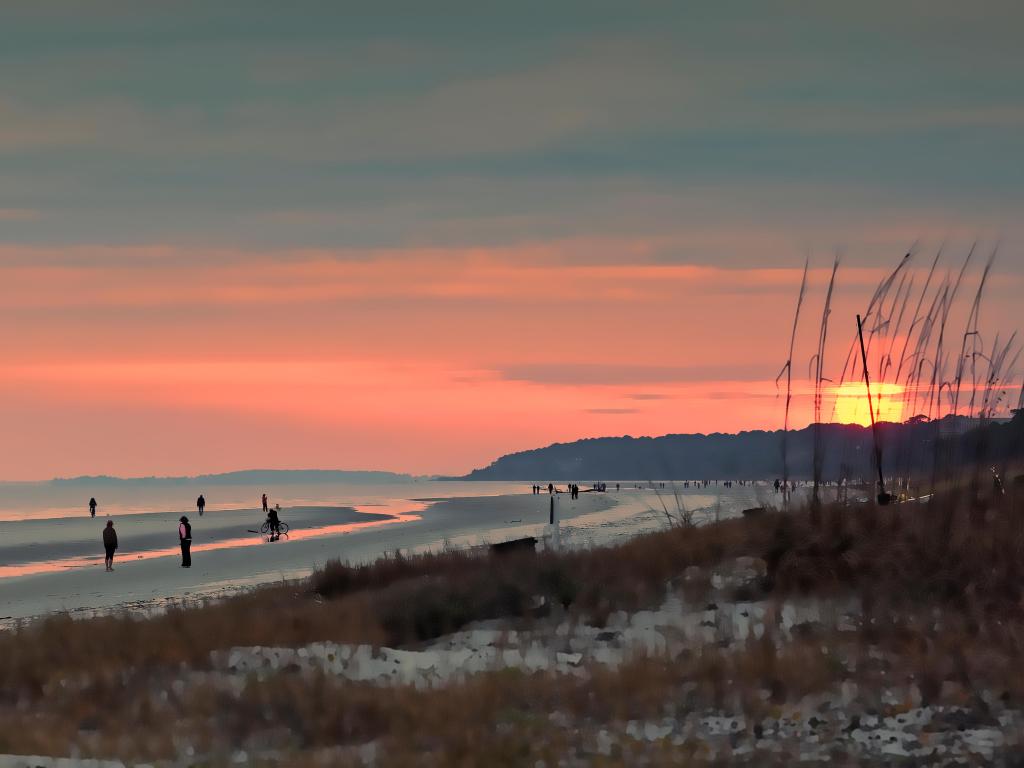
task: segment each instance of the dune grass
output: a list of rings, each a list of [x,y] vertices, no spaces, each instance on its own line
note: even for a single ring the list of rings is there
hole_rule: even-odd
[[[485,759],[492,765],[517,765],[527,758],[551,760],[590,736],[585,724],[656,716],[686,688],[694,706],[727,705],[754,713],[774,699],[826,688],[849,674],[834,658],[842,644],[855,643],[846,656],[867,658],[866,647],[885,647],[899,659],[900,673],[934,701],[951,681],[964,693],[994,687],[1008,700],[1024,702],[1024,674],[1018,661],[1024,648],[1024,532],[1020,499],[1011,495],[978,497],[950,490],[928,504],[825,506],[817,517],[808,510],[773,512],[697,528],[675,527],[605,549],[497,556],[484,552],[447,551],[413,556],[393,555],[362,567],[330,562],[307,580],[267,587],[216,603],[179,607],[146,620],[117,615],[80,620],[58,615],[0,634],[0,752],[110,755],[147,760],[178,755],[189,746],[202,753],[225,754],[235,745],[300,751],[308,762],[321,748],[328,762],[343,763],[354,756],[331,749],[378,740],[400,764],[417,764],[416,755],[429,754],[436,765]],[[600,625],[611,612],[657,605],[690,565],[706,568],[738,556],[762,558],[767,576],[740,598],[780,598],[790,595],[858,595],[868,617],[855,638],[811,637],[780,648],[766,640],[728,651],[711,648],[680,658],[639,658],[619,670],[593,669],[585,681],[543,674],[489,673],[440,691],[369,687],[318,676],[277,675],[267,680],[249,679],[236,696],[194,678],[183,688],[182,672],[209,669],[210,651],[238,645],[297,646],[320,640],[412,647],[481,619],[501,617],[529,625],[551,611]],[[865,663],[855,674],[864,686],[891,684],[893,677]],[[561,729],[547,717],[552,712],[565,712],[577,726]]]

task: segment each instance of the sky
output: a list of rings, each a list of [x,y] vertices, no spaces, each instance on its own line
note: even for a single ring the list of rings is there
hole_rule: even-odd
[[[0,479],[35,479],[83,474],[190,474],[259,467],[383,469],[425,474],[460,474],[506,453],[589,436],[778,429],[784,406],[774,379],[785,362],[802,266],[810,258],[810,286],[792,369],[806,379],[833,257],[842,254],[825,367],[838,376],[855,321],[878,281],[912,248],[921,267],[943,246],[942,268],[956,271],[973,241],[980,247],[965,280],[973,287],[989,252],[999,250],[981,318],[989,334],[1024,330],[1024,208],[1024,8],[1013,2],[796,3],[412,2],[12,2],[0,9],[0,424]],[[790,422],[800,427],[813,417],[808,389],[799,383]]]

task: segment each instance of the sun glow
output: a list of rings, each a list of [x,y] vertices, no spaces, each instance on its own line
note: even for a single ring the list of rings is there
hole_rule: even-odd
[[[870,427],[871,418],[865,383],[859,382],[845,382],[834,390],[835,408],[833,421],[846,424],[857,424]],[[901,422],[903,418],[904,402],[904,387],[897,384],[881,383],[872,385],[871,389],[876,421]]]

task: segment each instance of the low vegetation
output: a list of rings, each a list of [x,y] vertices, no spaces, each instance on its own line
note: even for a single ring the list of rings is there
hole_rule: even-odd
[[[928,503],[834,505],[815,511],[773,511],[702,527],[674,527],[609,548],[538,554],[451,550],[416,556],[395,554],[361,567],[332,562],[304,581],[274,585],[214,603],[178,606],[145,619],[116,615],[79,620],[60,615],[27,623],[0,636],[0,753],[90,755],[149,760],[195,758],[211,764],[229,761],[237,748],[278,761],[342,763],[361,759],[355,747],[373,743],[389,764],[515,764],[542,759],[551,765],[576,752],[604,724],[664,715],[678,707],[720,706],[724,702],[754,718],[775,704],[832,687],[853,676],[864,687],[912,681],[925,700],[937,701],[953,690],[967,700],[995,691],[1003,701],[1024,704],[1024,590],[1024,510],[1011,485],[1007,495],[949,490]],[[840,636],[821,630],[781,647],[766,637],[737,648],[705,648],[673,658],[639,656],[620,668],[592,668],[583,678],[495,671],[439,690],[370,687],[319,675],[312,678],[286,674],[243,680],[234,695],[204,679],[213,650],[253,645],[294,647],[325,640],[412,648],[481,620],[504,618],[510,626],[529,627],[556,618],[600,625],[615,611],[631,611],[660,604],[669,589],[699,589],[682,575],[742,556],[764,560],[765,576],[732,596],[737,600],[856,596],[865,609],[860,628]],[[869,649],[882,649],[899,661],[885,672],[863,663],[854,671],[836,658],[868,658]],[[688,748],[666,748],[665,753],[644,753],[651,764],[679,764],[701,757]]]

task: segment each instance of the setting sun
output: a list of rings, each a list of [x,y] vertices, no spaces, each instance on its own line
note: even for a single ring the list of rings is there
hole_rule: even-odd
[[[864,382],[845,382],[834,391],[835,399],[834,422],[870,426],[871,420],[866,390]],[[903,399],[904,387],[898,384],[882,383],[872,385],[872,399],[874,404],[876,421],[901,422],[903,417]]]

